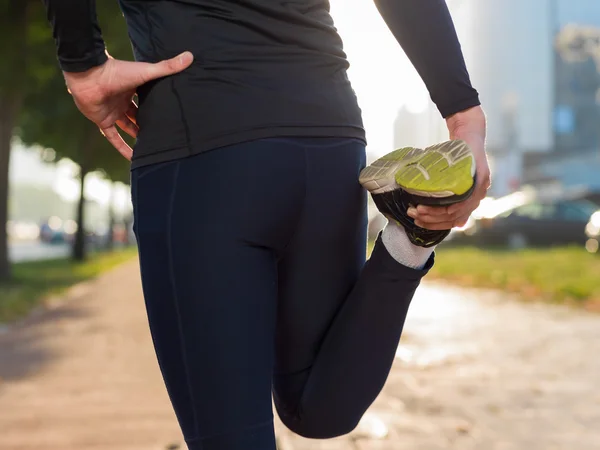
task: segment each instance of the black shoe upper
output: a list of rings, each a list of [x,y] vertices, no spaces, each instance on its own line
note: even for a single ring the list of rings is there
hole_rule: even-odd
[[[397,221],[405,229],[410,241],[415,245],[423,247],[429,247],[434,246],[440,243],[447,237],[451,230],[428,230],[415,225],[414,220],[408,216],[407,211],[410,206],[424,205],[433,206],[440,206],[454,204],[464,200],[470,197],[474,189],[476,182],[465,194],[442,198],[418,196],[409,193],[399,188],[392,191],[379,194],[372,194],[372,197],[377,207],[382,214],[390,219]]]

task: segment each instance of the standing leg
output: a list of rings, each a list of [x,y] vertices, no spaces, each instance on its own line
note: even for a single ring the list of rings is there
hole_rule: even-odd
[[[307,188],[304,208],[296,233],[279,264],[279,297],[274,394],[276,407],[283,422],[296,433],[310,438],[328,438],[347,433],[355,427],[366,410],[380,393],[390,371],[411,299],[421,279],[434,262],[432,257],[424,270],[411,269],[395,262],[379,239],[369,261],[364,265],[366,241],[366,194],[358,182],[358,175],[364,164],[364,146],[356,141],[339,139],[335,140],[314,140],[304,145],[307,162]]]
[[[278,148],[275,144],[256,142],[217,150],[179,161],[135,169],[132,181],[136,232],[139,244],[143,287],[151,331],[162,374],[188,446],[192,450],[275,450],[271,395],[277,290],[277,251],[289,240],[303,194],[303,159],[296,158],[300,153]]]

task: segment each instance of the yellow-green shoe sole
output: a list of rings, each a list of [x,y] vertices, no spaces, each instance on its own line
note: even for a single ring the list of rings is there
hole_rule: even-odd
[[[408,147],[402,148],[390,153],[375,161],[361,172],[359,180],[362,185],[372,193],[381,193],[395,189],[399,187],[411,194],[426,197],[451,197],[465,195],[472,187],[474,182],[475,164],[473,155],[468,145],[463,140],[452,140],[423,149]]]

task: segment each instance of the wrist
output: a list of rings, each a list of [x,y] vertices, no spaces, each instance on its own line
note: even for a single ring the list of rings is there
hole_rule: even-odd
[[[468,122],[472,122],[481,123],[485,125],[486,121],[486,117],[483,108],[479,105],[478,105],[458,112],[450,116],[445,119],[448,124],[460,124]]]
[[[68,84],[71,81],[76,82],[76,81],[85,79],[102,69],[102,68],[106,62],[99,65],[95,65],[83,71],[63,71],[63,75]]]
[[[471,133],[475,132],[485,135],[486,127],[486,117],[482,107],[480,106],[476,106],[456,113],[446,119],[447,126],[451,136],[462,130],[468,129]]]
[[[59,65],[64,74],[81,74],[93,69],[104,64],[110,57],[105,48],[100,51],[83,58],[72,59],[64,58],[59,58]]]
[[[106,93],[102,87],[103,83],[100,81],[105,78],[103,74],[109,61],[107,61],[102,64],[88,69],[88,70],[81,72],[63,72],[63,75],[68,93],[77,98],[84,94],[88,96],[93,93],[96,98],[103,98]]]

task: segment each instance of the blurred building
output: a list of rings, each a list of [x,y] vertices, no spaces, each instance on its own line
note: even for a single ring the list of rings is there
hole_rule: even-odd
[[[412,111],[404,105],[399,111],[394,122],[394,133],[393,140],[394,148],[398,148],[406,146],[414,146],[423,148],[443,140],[447,139],[448,134],[445,125],[433,103],[429,102],[425,108],[419,111]]]
[[[523,184],[541,184],[550,181],[568,186],[577,184],[600,190],[600,109],[599,104],[600,74],[600,38],[598,44],[598,64],[588,56],[566,60],[556,45],[558,34],[570,25],[597,27],[600,32],[600,0],[448,0],[474,85],[479,90],[488,118],[488,149],[494,177],[491,195],[497,196],[509,193]],[[412,113],[403,108],[399,113],[395,125],[395,145],[426,145],[446,138],[447,133],[434,105],[430,103],[427,111]]]
[[[566,185],[582,184],[600,190],[600,109],[597,96],[600,85],[600,76],[594,60],[589,57],[566,61],[555,45],[558,33],[569,25],[600,27],[600,0],[448,0],[462,44],[473,82],[479,91],[489,119],[488,148],[494,171],[494,194],[502,195],[524,183],[540,183],[551,178]]]

